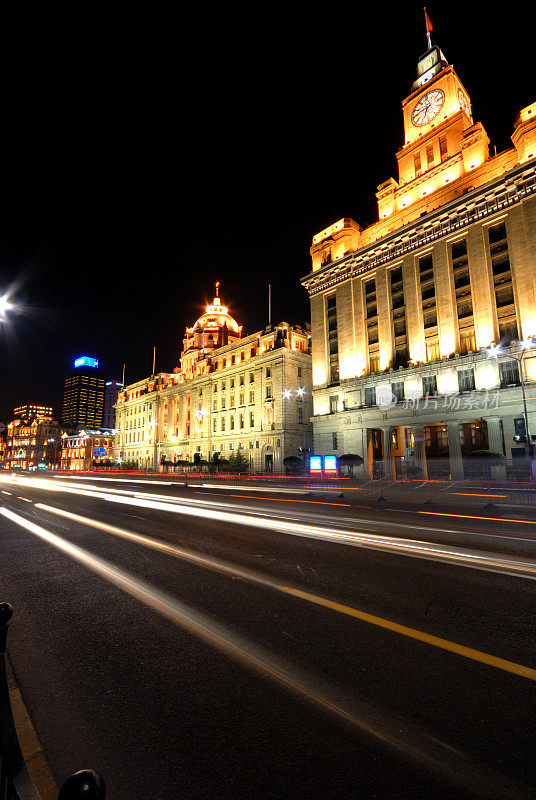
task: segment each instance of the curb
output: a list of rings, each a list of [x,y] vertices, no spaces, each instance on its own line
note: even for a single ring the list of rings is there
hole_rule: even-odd
[[[11,665],[8,660],[8,683],[9,695],[14,722],[21,749],[31,778],[42,800],[57,800],[59,789],[53,777],[36,732],[29,715],[14,677]]]

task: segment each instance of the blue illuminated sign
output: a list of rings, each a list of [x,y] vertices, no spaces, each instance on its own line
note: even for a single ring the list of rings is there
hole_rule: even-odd
[[[101,458],[106,456],[106,447],[101,446],[97,446],[95,447],[94,448],[94,458]]]
[[[86,366],[94,368],[98,368],[99,364],[99,360],[88,356],[84,356],[77,358],[74,362],[74,367],[76,368]]]
[[[325,455],[324,458],[324,470],[327,472],[337,472],[337,457],[334,455]]]
[[[321,457],[319,456],[310,456],[310,471],[315,471],[321,472],[322,467],[321,462]]]

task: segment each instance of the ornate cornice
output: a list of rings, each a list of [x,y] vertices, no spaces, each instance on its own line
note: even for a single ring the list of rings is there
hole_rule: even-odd
[[[374,269],[381,265],[399,259],[406,254],[461,230],[504,209],[519,203],[527,197],[536,194],[536,163],[532,160],[528,164],[524,164],[504,174],[497,179],[462,196],[427,214],[425,219],[420,218],[364,248],[305,276],[301,281],[311,297],[348,279]]]

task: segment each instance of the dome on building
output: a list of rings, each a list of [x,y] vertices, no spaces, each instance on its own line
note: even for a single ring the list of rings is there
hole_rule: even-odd
[[[216,332],[225,325],[230,332],[239,335],[241,328],[235,320],[228,314],[228,308],[222,305],[217,293],[213,300],[212,304],[206,306],[205,312],[199,317],[190,330],[194,332],[196,328],[202,328],[206,334],[213,330]],[[218,292],[218,283],[216,286],[216,292]]]
[[[196,359],[209,353],[213,350],[231,343],[242,337],[242,328],[228,312],[228,308],[222,304],[219,295],[219,283],[216,283],[216,295],[211,304],[207,305],[204,312],[196,321],[192,327],[186,329],[181,357],[181,365],[183,369],[191,369]]]

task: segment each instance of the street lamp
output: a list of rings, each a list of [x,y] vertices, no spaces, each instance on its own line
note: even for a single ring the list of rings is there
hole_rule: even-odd
[[[0,296],[0,322],[5,320],[7,312],[13,309],[13,305],[8,301],[7,296],[3,295],[5,296]]]
[[[525,387],[525,375],[523,365],[523,361],[526,357],[528,353],[536,344],[535,336],[530,336],[518,343],[520,352],[512,352],[512,344],[509,345],[509,356],[518,362],[521,385],[525,424],[525,432],[528,445],[529,456],[531,461],[531,474],[534,481],[534,451],[529,426],[527,405]],[[504,353],[500,345],[495,345],[493,342],[488,349],[488,357],[493,357],[497,359],[499,355],[503,355]]]

